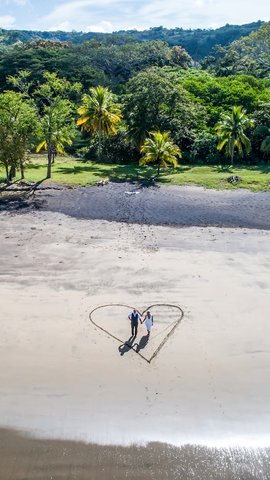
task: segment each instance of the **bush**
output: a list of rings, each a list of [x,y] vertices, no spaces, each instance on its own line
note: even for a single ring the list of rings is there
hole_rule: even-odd
[[[202,131],[197,136],[191,148],[190,156],[190,160],[194,162],[198,162],[200,163],[203,158],[203,163],[209,164],[213,164],[218,163],[222,160],[222,155],[217,151],[217,147],[218,141],[217,137],[210,132]]]
[[[117,134],[103,139],[102,143],[101,156],[101,161],[105,163],[112,163],[123,164],[132,163],[138,159],[138,153],[134,147],[128,143],[125,132],[118,132]],[[90,141],[88,146],[82,148],[77,152],[81,158],[83,158],[86,160],[91,160],[98,161],[98,155],[97,157],[98,147],[98,141],[97,136]]]

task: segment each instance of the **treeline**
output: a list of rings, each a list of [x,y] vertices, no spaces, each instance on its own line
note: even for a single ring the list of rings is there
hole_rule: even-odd
[[[225,47],[220,46],[216,48],[212,55],[208,57],[203,61],[202,65],[217,75],[228,75],[240,73],[245,73],[252,74],[257,77],[269,77],[270,73],[270,21],[261,27],[258,31],[250,33],[251,34],[231,43],[229,46]]]
[[[208,65],[198,68],[184,49],[180,46],[170,47],[163,42],[125,43],[121,45],[104,44],[93,40],[81,45],[72,45],[55,42],[39,41],[11,47],[4,52],[0,60],[1,89],[0,100],[0,162],[5,165],[7,176],[14,177],[14,168],[20,168],[22,173],[27,153],[46,149],[48,153],[48,174],[56,155],[68,152],[85,161],[98,159],[104,162],[126,163],[139,161],[146,145],[157,154],[156,143],[163,144],[171,151],[177,151],[181,162],[220,163],[236,161],[254,164],[267,161],[270,155],[270,82],[268,70],[270,61],[269,38],[270,24],[264,24],[258,31],[233,43],[222,55],[209,59]],[[116,114],[117,122],[105,123]],[[255,66],[250,75],[248,65]],[[227,66],[225,72],[221,67],[221,62]]]
[[[9,87],[6,80],[10,75],[15,75],[20,70],[26,69],[31,71],[31,76],[34,82],[40,81],[44,71],[53,72],[74,82],[81,82],[84,89],[101,84],[109,87],[120,93],[123,85],[136,73],[152,66],[177,66],[185,69],[191,66],[192,62],[191,58],[184,49],[178,46],[171,48],[162,41],[154,41],[142,43],[126,43],[119,45],[100,43],[94,40],[80,45],[65,44],[58,42],[39,40],[37,41],[19,45],[10,48],[3,52],[0,58],[0,92]]]
[[[79,32],[66,32],[58,31],[54,32],[38,31],[8,30],[0,29],[0,45],[13,45],[19,42],[34,42],[40,40],[47,40],[75,44],[81,44],[93,40],[106,44],[122,45],[124,43],[160,40],[166,43],[170,46],[181,45],[189,54],[195,60],[200,60],[209,54],[215,45],[226,46],[232,42],[259,29],[263,22],[258,21],[249,24],[241,25],[226,25],[220,28],[214,29],[186,29],[180,28],[168,29],[161,26],[142,31],[130,30],[132,31],[121,31],[110,34],[97,33],[91,32],[87,33]]]

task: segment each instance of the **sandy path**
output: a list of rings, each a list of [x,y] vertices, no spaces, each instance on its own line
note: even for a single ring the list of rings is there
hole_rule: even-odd
[[[120,443],[162,441],[176,444],[197,443],[212,445],[269,445],[270,361],[269,295],[270,291],[270,231],[247,230],[153,227],[71,219],[59,214],[35,212],[23,215],[0,214],[1,265],[1,327],[0,350],[0,417],[2,426],[18,428],[45,437],[76,439],[101,443]],[[96,306],[108,303],[125,303],[142,309],[155,302],[178,304],[184,309],[185,318],[150,366],[133,351],[120,355],[118,343],[91,325],[88,316],[90,310]],[[115,331],[122,331],[126,321],[126,340],[130,334],[125,312],[113,317]]]

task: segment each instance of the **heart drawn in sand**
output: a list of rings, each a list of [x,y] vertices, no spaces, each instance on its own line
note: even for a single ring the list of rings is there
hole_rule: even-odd
[[[178,305],[164,304],[154,304],[141,311],[137,309],[142,318],[149,309],[154,319],[154,325],[150,337],[147,334],[145,325],[139,325],[138,335],[135,339],[131,337],[125,340],[129,336],[130,328],[130,323],[128,320],[128,314],[131,313],[134,307],[122,304],[110,304],[97,307],[90,312],[89,317],[92,324],[97,328],[121,344],[118,349],[122,356],[132,350],[149,364],[156,357],[172,335],[182,320],[184,315],[183,310]]]

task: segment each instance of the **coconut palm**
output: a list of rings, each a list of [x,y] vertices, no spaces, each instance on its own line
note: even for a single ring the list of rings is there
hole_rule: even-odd
[[[170,136],[170,132],[165,132],[153,131],[155,132],[150,132],[150,136],[145,141],[143,145],[140,150],[144,155],[140,161],[140,165],[145,165],[151,163],[156,164],[158,169],[157,174],[159,176],[161,166],[165,168],[171,164],[175,168],[178,164],[177,157],[181,159],[182,154],[178,146],[174,144]]]
[[[38,153],[42,150],[45,150],[51,158],[51,164],[55,163],[54,162],[55,157],[58,153],[61,155],[65,155],[65,145],[72,145],[72,140],[69,135],[67,131],[66,133],[64,127],[61,132],[61,130],[60,130],[54,133],[55,134],[50,137],[50,140],[46,139],[42,140],[36,148],[36,153]],[[50,174],[49,177],[47,178],[50,178]]]
[[[98,135],[98,154],[99,160],[101,155],[101,146],[102,136],[107,137],[116,133],[116,126],[121,120],[121,113],[120,106],[115,102],[113,93],[107,88],[100,86],[89,88],[90,95],[83,95],[83,104],[78,110],[80,117],[77,121],[77,125],[82,127],[82,130],[89,131]]]
[[[58,98],[53,100],[49,106],[44,107],[44,114],[40,121],[39,130],[40,130],[38,135],[40,142],[36,149],[36,153],[38,153],[43,149],[47,151],[48,157],[47,174],[47,178],[51,178],[51,167],[54,162],[55,155],[58,153],[65,156],[65,145],[71,145],[75,134],[75,126],[74,121],[71,117],[72,106],[68,100]]]
[[[216,124],[215,128],[217,135],[220,140],[218,144],[217,149],[220,151],[225,148],[226,155],[230,157],[233,166],[234,161],[234,157],[235,149],[237,149],[239,156],[243,158],[244,150],[249,153],[251,149],[251,143],[249,139],[245,133],[246,129],[253,125],[253,121],[246,115],[246,111],[240,106],[234,106],[230,114],[222,114],[220,121]]]

